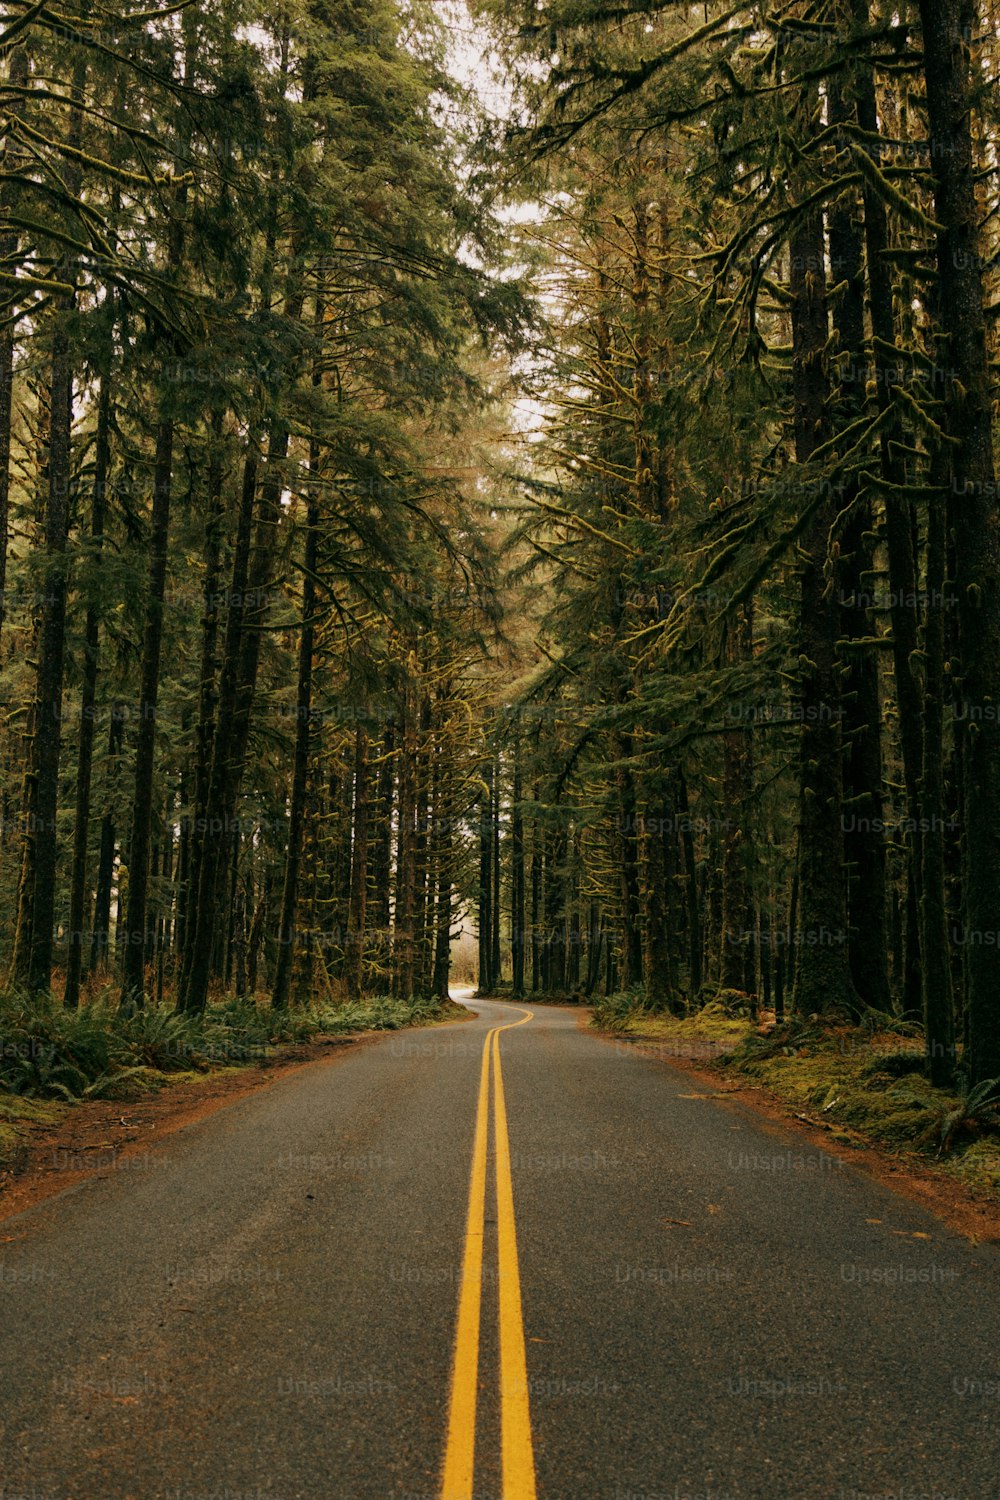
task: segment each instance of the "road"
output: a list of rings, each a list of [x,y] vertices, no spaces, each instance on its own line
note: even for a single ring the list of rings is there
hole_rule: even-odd
[[[137,1166],[100,1175],[0,1225],[0,1500],[365,1500],[503,1496],[505,1500],[754,1500],[985,1500],[1000,1496],[1000,1255],[969,1245],[917,1206],[671,1067],[585,1033],[574,1011],[477,1002],[475,1021],[386,1036],[294,1073],[168,1139]]]

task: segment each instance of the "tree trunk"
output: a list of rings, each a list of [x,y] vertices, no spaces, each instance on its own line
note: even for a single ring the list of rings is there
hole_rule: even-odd
[[[247,953],[247,919],[246,882],[242,879],[238,885],[235,902],[234,913],[235,932],[234,939],[235,983],[235,992],[238,997],[246,996],[248,992]]]
[[[431,765],[433,708],[430,695],[425,693],[420,714],[420,731],[416,749],[415,768],[414,899],[414,965],[413,992],[422,996],[429,994],[433,961],[433,913],[430,859],[430,810],[433,791]]]
[[[150,558],[146,620],[140,678],[139,713],[135,761],[135,777],[128,864],[129,894],[124,932],[118,938],[125,943],[121,1004],[127,1008],[140,1007],[144,1004],[144,956],[146,941],[149,856],[152,822],[156,737],[156,717],[160,675],[173,465],[174,421],[161,413],[157,434],[150,536]]]
[[[319,512],[315,492],[311,486],[308,500],[302,594],[302,619],[299,642],[295,740],[287,849],[272,1003],[274,1009],[284,1009],[288,1004],[295,949],[295,931],[312,731],[312,687],[313,677],[315,589],[314,580],[317,568]],[[314,479],[318,477],[319,451],[314,442],[310,455],[310,472]]]
[[[80,985],[85,956],[84,952],[85,932],[87,907],[87,873],[93,756],[95,733],[95,710],[99,660],[100,614],[96,604],[89,602],[86,615],[73,852],[71,874],[69,937],[64,1003],[69,1009],[78,1007]],[[103,545],[107,485],[110,461],[110,378],[106,373],[102,378],[98,408],[90,534],[97,560]]]
[[[954,446],[950,449],[955,580],[959,622],[963,742],[964,831],[963,942],[967,950],[968,1075],[973,1083],[1000,1076],[1000,945],[995,938],[1000,901],[1000,525],[992,430],[992,393],[984,311],[984,289],[970,122],[969,39],[977,17],[973,0],[920,0],[935,207],[940,314],[952,374],[947,393],[947,427]]]
[[[66,554],[68,535],[72,401],[72,378],[69,337],[63,310],[54,314],[55,324],[52,335],[48,501],[45,520],[46,590],[40,641],[35,719],[35,825],[40,836],[35,840],[31,918],[31,946],[27,987],[36,994],[50,989],[53,952],[57,858],[57,824],[68,579]]]
[[[0,331],[0,643],[6,614],[6,583],[9,530],[10,465],[13,405],[14,345],[14,327],[6,321]],[[28,82],[29,64],[26,46],[22,43],[11,48],[8,81],[11,89],[23,89]],[[12,262],[18,247],[18,236],[15,230],[0,237],[0,259],[5,264]],[[13,177],[15,143],[9,140],[5,144],[5,170]],[[18,117],[23,113],[23,104],[15,96],[7,107],[11,116]],[[12,207],[12,197],[5,192],[0,203],[0,212],[6,215]]]
[[[638,856],[637,802],[633,775],[627,765],[621,764],[616,774],[619,800],[621,867],[620,885],[622,926],[622,950],[625,987],[632,988],[641,985],[643,980],[642,936],[639,918],[640,895],[639,890]],[[631,743],[623,736],[619,736],[615,752],[622,760],[631,753]]]
[[[105,811],[102,818],[101,835],[95,895],[94,921],[89,963],[89,973],[99,973],[106,970],[110,936],[110,915],[116,841],[116,833],[112,791],[109,787],[105,796]],[[108,774],[113,783],[117,781],[124,740],[124,706],[114,701],[111,706],[111,715],[108,740]]]
[[[212,827],[226,829],[236,817],[247,750],[260,655],[261,629],[267,614],[281,512],[282,470],[288,452],[289,430],[282,420],[276,417],[269,437],[267,470],[262,485],[253,547],[243,589],[239,584],[246,561],[248,518],[256,485],[257,460],[251,448],[246,461],[240,527],[235,555],[216,726],[214,734],[205,832],[198,860],[198,893],[187,975],[181,998],[182,1009],[196,1013],[206,1006],[212,957],[219,916],[217,898],[223,862],[224,839],[212,836]],[[302,308],[300,300],[286,315],[297,317]]]
[[[417,720],[412,691],[408,686],[404,695],[399,781],[399,814],[393,936],[393,993],[398,999],[408,1000],[412,998],[414,973],[415,865],[415,849]]]
[[[752,903],[749,883],[747,826],[753,787],[753,759],[750,735],[745,727],[723,735],[723,800],[726,816],[722,832],[721,873],[721,983],[726,988],[749,993],[754,987],[754,949],[752,935]],[[752,657],[752,609],[747,606],[729,626],[726,635],[726,658],[729,665],[736,666]]]
[[[872,514],[870,501],[861,499],[859,479],[850,477],[839,504],[848,515],[841,542],[840,583],[840,628],[847,646],[842,698],[847,755],[844,764],[844,852],[848,875],[849,967],[856,992],[865,1004],[887,1013],[891,1005],[887,961],[887,908],[881,746],[882,711],[876,657],[870,648],[849,646],[874,634],[864,597],[870,590]],[[846,355],[839,391],[838,427],[845,430],[865,413],[867,365],[865,327],[863,240],[860,202],[852,195],[838,201],[829,216],[829,248],[834,277],[841,289],[833,308],[840,351]],[[857,117],[853,69],[846,80],[830,83],[830,108],[832,122],[853,126]],[[849,7],[840,21],[850,29]]]
[[[375,831],[371,841],[369,908],[370,947],[374,976],[372,983],[377,988],[383,982],[390,956],[390,904],[391,880],[392,825],[394,782],[394,727],[391,721],[385,724],[381,739],[375,804],[371,818]]]
[[[925,1044],[931,1082],[946,1088],[954,1081],[956,1050],[948,924],[945,896],[945,831],[946,811],[943,756],[944,707],[946,690],[945,665],[946,516],[947,506],[943,493],[929,499],[926,582],[927,599],[922,657],[924,673],[922,809],[922,886],[920,907]],[[932,487],[947,479],[948,469],[947,453],[937,451],[932,470]]]
[[[678,769],[677,781],[678,787],[677,806],[681,824],[681,840],[684,857],[688,936],[688,975],[692,1001],[697,998],[703,983],[703,942],[698,885],[697,867],[687,785],[683,770]]]
[[[453,806],[449,796],[448,777],[447,743],[442,734],[437,745],[438,769],[438,783],[435,824],[435,847],[436,887],[434,925],[434,959],[431,992],[432,997],[443,1003],[449,999],[452,910],[453,862],[455,845]]]
[[[498,986],[502,978],[501,949],[501,869],[500,846],[501,796],[501,759],[498,751],[494,758],[492,777],[491,819],[492,831],[492,862],[493,866],[492,883],[493,898],[492,903],[492,922],[490,960],[492,987]]]
[[[867,183],[863,191],[866,258],[877,401],[884,420],[880,432],[881,469],[885,493],[885,529],[888,560],[893,663],[908,826],[906,872],[907,891],[902,974],[903,1014],[915,1015],[920,1003],[920,960],[916,889],[920,865],[920,759],[921,700],[910,665],[918,646],[917,583],[912,501],[908,491],[905,463],[901,455],[902,427],[896,412],[899,360],[895,353],[892,273],[888,258],[889,238],[886,209],[879,194]],[[858,123],[873,139],[880,130],[874,81],[870,67],[863,67],[856,74]],[[852,0],[855,22],[861,30],[869,26],[869,0]]]
[[[492,825],[493,798],[492,793],[493,769],[491,762],[485,769],[486,787],[480,800],[479,839],[478,947],[479,951],[478,992],[487,996],[493,992],[494,982],[492,967],[493,838]]]
[[[525,856],[522,799],[521,745],[516,739],[513,746],[513,775],[511,821],[511,918],[512,994],[516,999],[524,995],[525,956]]]
[[[786,1012],[786,993],[789,981],[794,978],[795,951],[793,945],[793,936],[797,930],[798,913],[799,864],[797,853],[792,865],[791,885],[786,926],[779,930],[781,940],[779,944],[775,969],[775,1020],[778,1025],[784,1021]]]
[[[530,880],[530,930],[531,952],[531,993],[538,994],[541,981],[541,953],[540,930],[542,888],[541,839],[537,813],[539,790],[536,782],[533,794],[533,803],[537,812],[532,826],[532,846]]]
[[[357,725],[355,737],[353,848],[351,870],[351,890],[345,949],[345,986],[348,998],[359,998],[363,991],[363,980],[366,925],[369,840],[368,731],[362,723]]]
[[[546,840],[546,877],[544,897],[545,961],[543,984],[549,994],[560,994],[565,988],[566,859],[567,839],[565,827],[560,822],[548,830]],[[561,815],[557,797],[553,811],[558,819]],[[639,960],[641,965],[641,934],[636,923],[639,942]]]
[[[663,816],[665,803],[661,788],[657,788],[652,800],[647,801],[639,841],[644,905],[643,942],[643,977],[646,1001],[653,1009],[662,1010],[672,1005],[673,978],[666,916],[664,842],[663,829],[667,819]]]
[[[585,987],[585,994],[588,998],[593,994],[600,977],[602,946],[604,939],[604,923],[603,916],[597,903],[592,902],[590,906],[588,930],[587,975]]]
[[[812,512],[801,536],[802,569],[798,628],[801,725],[799,751],[799,887],[800,927],[794,936],[797,950],[795,1005],[800,1012],[855,1011],[858,1002],[850,972],[843,837],[841,765],[841,708],[838,682],[837,605],[825,580],[828,540],[837,507],[826,480],[817,475],[806,486],[803,502]],[[795,451],[798,464],[806,468],[816,448],[830,435],[826,413],[828,392],[823,360],[828,337],[828,317],[824,271],[825,255],[822,218],[817,213],[801,221],[791,242],[791,274]]]
[[[183,820],[182,835],[185,854],[181,876],[179,908],[182,970],[193,925],[193,904],[197,896],[200,840],[197,831],[207,816],[207,801],[217,689],[217,646],[221,613],[221,546],[225,515],[221,446],[223,438],[223,417],[217,412],[211,424],[211,452],[208,477],[208,512],[205,525],[202,638],[199,683],[199,703],[191,815]]]

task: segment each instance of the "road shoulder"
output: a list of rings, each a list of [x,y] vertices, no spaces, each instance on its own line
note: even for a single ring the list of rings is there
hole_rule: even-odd
[[[712,1098],[712,1102],[747,1109],[758,1122],[793,1141],[819,1149],[865,1173],[885,1187],[919,1204],[974,1244],[1000,1245],[1000,1203],[994,1194],[973,1189],[929,1164],[924,1165],[913,1151],[892,1151],[857,1134],[848,1143],[834,1135],[835,1126],[810,1117],[776,1092],[733,1073],[707,1048],[702,1056],[692,1057],[655,1039],[634,1038],[628,1040],[590,1025],[590,1009],[579,1012],[578,1027],[608,1046],[618,1047],[685,1074]]]
[[[282,1047],[256,1064],[218,1068],[204,1074],[188,1074],[123,1098],[61,1103],[41,1101],[40,1119],[18,1119],[18,1145],[0,1169],[0,1224],[92,1177],[122,1172],[140,1174],[149,1169],[152,1154],[168,1138],[234,1104],[304,1070],[336,1064],[358,1048],[395,1033],[370,1031],[340,1036],[316,1037],[306,1043]],[[420,1031],[461,1024],[473,1016],[450,1014],[426,1027],[405,1028]]]

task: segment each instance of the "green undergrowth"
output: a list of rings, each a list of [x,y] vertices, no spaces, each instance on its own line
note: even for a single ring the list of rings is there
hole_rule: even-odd
[[[735,1008],[730,998],[735,992],[721,990],[712,992],[697,1009],[681,1016],[667,1010],[651,1007],[633,990],[595,999],[591,1024],[600,1030],[609,1031],[621,1036],[684,1040],[703,1039],[723,1043],[734,1044],[745,1038],[754,1028],[747,1016]]]
[[[684,1017],[647,1009],[635,996],[614,996],[596,1004],[591,1025],[620,1037],[675,1043],[680,1057],[693,1039],[718,1043],[718,1056],[700,1063],[765,1087],[794,1112],[823,1127],[841,1144],[861,1148],[868,1144],[910,1154],[977,1189],[1000,1193],[1000,1080],[974,1090],[933,1088],[925,1074],[921,1028],[877,1013],[860,1024],[826,1023],[814,1018],[794,1018],[777,1027],[770,1019],[751,1020],[744,1002],[723,991]]]
[[[341,1036],[434,1023],[459,1008],[426,999],[404,1001],[385,996],[278,1013],[249,999],[232,999],[210,1005],[201,1016],[178,1015],[172,1008],[151,1006],[126,1016],[105,998],[69,1012],[53,997],[0,996],[0,1098],[73,1101],[97,1098],[120,1098],[161,1084],[169,1077],[258,1062],[277,1055],[281,1049],[322,1036]]]

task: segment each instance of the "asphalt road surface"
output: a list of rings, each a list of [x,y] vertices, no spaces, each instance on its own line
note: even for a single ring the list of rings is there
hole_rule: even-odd
[[[419,1500],[532,1500],[987,1500],[1000,1494],[1000,1255],[968,1244],[922,1210],[667,1065],[584,1033],[574,1012],[477,1002],[474,1022],[390,1035],[293,1074],[167,1140],[139,1165],[107,1173],[0,1225],[0,1500]]]

